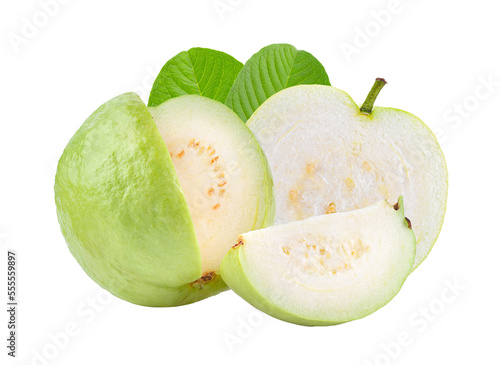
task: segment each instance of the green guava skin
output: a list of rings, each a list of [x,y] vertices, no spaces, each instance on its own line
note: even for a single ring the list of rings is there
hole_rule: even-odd
[[[59,162],[55,182],[55,197],[58,219],[64,236],[71,252],[87,274],[102,287],[118,297],[133,303],[146,306],[172,306],[192,303],[228,289],[217,273],[213,273],[207,281],[197,281],[201,276],[201,257],[190,214],[169,154],[160,134],[146,106],[135,93],[126,93],[115,98],[102,105],[87,119],[68,144]]]
[[[277,306],[259,292],[255,288],[251,281],[247,277],[241,263],[244,258],[244,252],[241,245],[234,245],[224,258],[221,267],[221,273],[232,290],[238,294],[242,298],[257,309],[275,318],[291,323],[307,326],[323,326],[337,324],[324,321],[313,320],[302,318],[284,309]]]

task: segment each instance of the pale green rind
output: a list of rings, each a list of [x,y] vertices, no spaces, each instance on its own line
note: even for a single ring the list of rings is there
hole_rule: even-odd
[[[263,48],[250,58],[238,75],[228,95],[225,103],[238,114],[241,119],[246,122],[257,108],[272,95],[288,87],[303,84],[313,84],[330,85],[328,76],[323,66],[316,58],[306,51],[298,50],[290,44],[274,44]]]
[[[258,149],[261,161],[261,165],[263,172],[263,184],[264,196],[263,200],[264,204],[264,209],[261,208],[262,203],[259,203],[258,215],[253,229],[259,229],[268,227],[273,225],[275,220],[275,207],[276,209],[275,198],[274,185],[272,177],[272,173],[266,158],[265,154],[257,140],[251,131],[245,126],[249,132],[249,138],[254,146]]]
[[[204,96],[222,102],[224,102],[238,74],[242,68],[243,64],[231,56],[223,52],[205,48],[192,48],[187,51],[181,52],[168,61],[162,68],[153,85],[149,99],[148,106],[155,106],[164,102],[169,99],[188,94],[194,94]]]
[[[220,271],[224,281],[237,294],[254,307],[271,316],[284,321],[300,325],[309,326],[325,326],[341,324],[347,321],[342,321],[325,318],[306,318],[286,310],[262,295],[251,281],[246,273],[247,270],[251,270],[246,263],[245,258],[245,243],[240,243],[232,247],[223,260]],[[358,316],[348,319],[350,321],[362,318],[374,312],[392,300],[400,290],[404,283],[403,279],[389,297],[385,298],[384,302],[371,307]],[[410,234],[413,240],[411,247],[413,248],[412,255],[407,256],[407,262],[400,261],[399,265],[403,264],[406,268],[402,276],[406,279],[412,271],[413,262],[415,255],[416,241],[414,235]],[[404,210],[403,197],[399,197],[398,202],[397,213],[401,220],[402,225],[411,232],[409,224],[404,215]]]
[[[133,283],[122,291],[121,297],[129,302],[150,307],[170,307],[186,305],[202,300],[228,290],[228,286],[224,282],[219,273],[213,273],[210,281],[202,283],[197,281],[178,287],[170,287],[163,285],[143,285],[139,283]],[[143,298],[149,298],[146,304]]]
[[[267,159],[262,149],[260,149],[262,157],[261,157],[265,162],[265,171],[266,169],[265,179],[264,183],[266,187],[265,192],[265,200],[267,203],[265,208],[265,212],[263,216],[262,223],[260,227],[255,229],[265,228],[273,225],[275,220],[275,211],[276,207],[275,200],[274,183],[272,177],[272,173],[268,163],[267,164]],[[252,136],[257,144],[258,143],[252,133]]]
[[[261,311],[273,317],[288,322],[308,326],[318,326],[331,325],[334,324],[326,321],[317,321],[302,318],[278,307],[260,294],[251,283],[247,277],[242,266],[242,261],[244,257],[243,245],[236,245],[229,251],[222,261],[221,270],[221,274],[225,282],[233,291],[250,304]]]
[[[117,97],[104,104],[89,117],[68,144],[59,162],[55,185],[55,195],[59,221],[70,250],[87,274],[100,285],[118,297],[143,305],[157,305],[163,301],[170,302],[162,288],[169,286],[175,287],[190,283],[201,276],[201,258],[188,208],[167,149],[147,108],[136,94],[128,93]]]
[[[448,179],[448,171],[445,157],[437,138],[429,127],[419,118],[413,114],[396,108],[384,107],[374,107],[372,114],[369,116],[372,118],[385,118],[384,114],[400,114],[406,116],[408,120],[422,128],[431,144],[435,150],[439,151],[437,156],[435,156],[435,160],[439,160],[441,167],[439,170],[443,175],[443,179],[435,181],[434,188],[438,188],[436,184],[442,182],[445,188],[439,189],[441,193],[439,197],[437,191],[434,196],[436,198],[441,199],[442,203],[442,208],[440,211],[439,222],[438,220],[439,229],[434,239],[430,244],[430,248],[426,251],[424,256],[420,257],[416,257],[413,267],[413,271],[428,257],[441,232],[445,217],[447,205],[448,187],[449,184]]]

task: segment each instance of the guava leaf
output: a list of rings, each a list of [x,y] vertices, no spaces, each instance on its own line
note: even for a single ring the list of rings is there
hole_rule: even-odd
[[[242,68],[243,64],[231,56],[223,52],[205,48],[192,48],[178,54],[168,61],[162,68],[153,85],[148,102],[148,106],[155,106],[160,104],[169,99],[186,94],[192,94],[201,95],[224,103],[229,92],[238,74]]]
[[[230,91],[225,103],[237,113],[245,123],[256,109],[271,96],[279,91],[289,87],[301,84],[313,84],[330,85],[328,76],[323,66],[314,56],[307,52],[296,48],[288,44],[273,44],[262,49],[251,57],[240,72]]]

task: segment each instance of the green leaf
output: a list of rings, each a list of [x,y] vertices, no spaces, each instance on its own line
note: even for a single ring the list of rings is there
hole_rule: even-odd
[[[162,68],[153,85],[147,106],[155,106],[160,104],[169,99],[186,94],[192,94],[201,95],[224,103],[229,92],[238,74],[244,65],[231,56],[223,52],[205,48],[191,48],[190,50],[181,52],[168,61]]]
[[[225,103],[237,113],[245,122],[261,104],[271,96],[279,91],[289,87],[301,84],[313,84],[330,85],[328,76],[323,66],[316,58],[306,51],[298,50],[289,44],[273,44],[262,49],[249,59],[239,74],[230,91]]]

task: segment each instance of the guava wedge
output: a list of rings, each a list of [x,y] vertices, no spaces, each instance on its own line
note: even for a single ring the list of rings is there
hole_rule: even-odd
[[[221,273],[224,280],[236,293],[255,307],[276,318],[292,323],[309,326],[338,324],[361,318],[377,310],[389,302],[399,291],[411,271],[415,256],[415,240],[410,221],[405,218],[402,197],[394,207],[384,200],[365,208],[355,211],[317,216],[308,219],[275,226],[239,235],[237,244],[231,248],[222,262]]]
[[[88,118],[67,145],[59,162],[55,182],[55,195],[58,218],[69,249],[85,271],[93,280],[116,296],[133,303],[149,306],[175,306],[198,301],[227,289],[219,274],[220,261],[239,233],[269,225],[275,219],[272,181],[265,157],[254,137],[239,118],[221,103],[199,96],[184,96],[170,100],[151,110],[160,121],[162,133],[173,138],[168,140],[170,152],[149,110],[135,93],[126,93],[105,103]],[[190,143],[192,139],[217,151],[217,160],[205,163],[211,154],[192,153]],[[193,205],[191,194],[207,195],[208,207]],[[190,171],[181,161],[181,148],[193,165]],[[245,202],[245,209],[234,212],[227,208]],[[213,204],[209,189],[213,186],[219,200]],[[218,165],[225,176],[225,180],[213,172]],[[201,219],[196,208],[202,209],[208,216]],[[240,189],[245,189],[246,197],[240,198]],[[233,171],[228,168],[231,162],[235,166]],[[206,131],[221,131],[211,134]]]
[[[401,195],[405,196],[406,214],[412,222],[417,241],[417,250],[414,269],[425,259],[438,237],[445,215],[448,181],[445,159],[436,138],[429,128],[416,116],[398,109],[377,107],[373,108],[373,104],[379,92],[385,84],[385,80],[378,78],[361,109],[346,92],[333,87],[317,85],[301,85],[286,89],[272,96],[257,109],[247,123],[265,151],[273,176],[276,192],[276,224],[300,220],[327,213],[344,212],[366,207],[383,199],[393,203]]]

